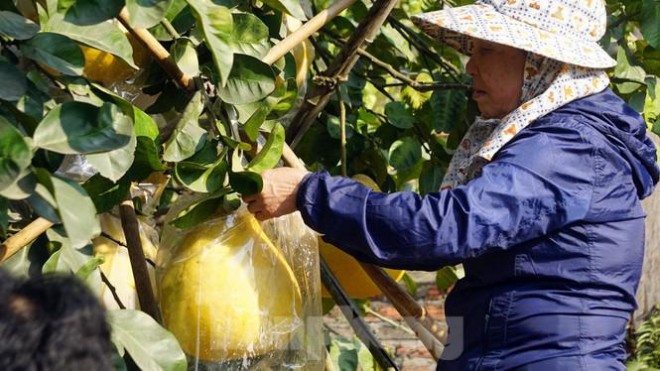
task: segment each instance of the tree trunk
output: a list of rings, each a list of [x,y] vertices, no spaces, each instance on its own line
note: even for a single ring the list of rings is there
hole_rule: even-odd
[[[637,293],[637,299],[639,307],[634,316],[636,322],[655,305],[660,305],[660,190],[656,189],[654,193],[642,202],[644,209],[647,214],[646,223],[646,239],[643,271],[639,287]],[[650,133],[651,138],[654,142],[656,147],[660,148],[660,137]]]

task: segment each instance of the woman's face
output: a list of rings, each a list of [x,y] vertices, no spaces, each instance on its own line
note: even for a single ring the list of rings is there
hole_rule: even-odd
[[[526,58],[526,52],[516,48],[477,39],[473,39],[472,55],[466,67],[467,72],[473,77],[473,98],[476,102],[483,118],[502,118],[519,106],[523,81],[523,74]]]

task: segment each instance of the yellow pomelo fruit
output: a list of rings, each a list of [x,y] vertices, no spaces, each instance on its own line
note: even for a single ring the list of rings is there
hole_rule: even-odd
[[[131,66],[119,58],[107,52],[81,45],[82,50],[85,58],[85,63],[83,71],[83,76],[91,80],[97,81],[107,85],[128,79],[135,71]]]
[[[381,294],[380,290],[372,281],[356,259],[333,245],[326,242],[319,238],[319,251],[333,273],[347,294],[353,298],[366,298],[376,296]],[[355,174],[353,179],[377,191],[380,190],[378,184],[372,179],[366,175],[362,174]],[[401,270],[385,269],[385,272],[396,281],[400,280],[406,272]],[[330,297],[329,293],[323,286],[322,293],[322,297]]]
[[[103,257],[104,261],[100,268],[103,273],[114,288],[117,295],[126,309],[139,309],[139,303],[137,299],[136,287],[127,248],[120,244],[127,244],[122,230],[120,219],[110,214],[106,213],[100,216],[101,230],[110,237],[100,236],[93,240],[94,255]],[[157,253],[157,248],[147,235],[149,227],[140,220],[140,237],[145,258],[154,261]],[[120,309],[110,289],[104,284],[101,293],[102,300],[107,309]],[[155,271],[152,265],[147,264],[152,286],[155,290]]]
[[[237,222],[228,228],[224,218],[202,224],[186,235],[160,277],[160,301],[164,324],[177,338],[186,353],[205,361],[216,361],[255,356],[286,347],[294,330],[301,325],[301,291],[293,273],[282,254],[269,240],[254,217],[250,213],[236,214]]]
[[[108,52],[84,45],[79,45],[84,55],[85,61],[82,75],[88,79],[99,82],[105,85],[110,85],[131,78],[137,71],[122,59]],[[133,61],[139,67],[145,67],[150,57],[148,52],[136,38],[125,30],[125,34],[131,44],[133,51]],[[45,65],[41,65],[51,76],[60,76],[61,73]]]

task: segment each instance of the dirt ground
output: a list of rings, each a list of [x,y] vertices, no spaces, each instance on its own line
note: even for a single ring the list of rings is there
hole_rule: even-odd
[[[384,297],[371,300],[371,309],[377,314],[367,314],[365,320],[383,346],[394,356],[394,361],[402,371],[424,371],[435,370],[436,361],[407,326],[405,322],[391,304]],[[423,272],[408,272],[418,284],[418,288],[415,298],[427,311],[428,315],[436,321],[441,329],[445,327],[444,316],[444,296],[435,287],[435,273]],[[330,336],[353,336],[353,331],[339,308],[335,306],[324,318],[324,324],[330,331]]]

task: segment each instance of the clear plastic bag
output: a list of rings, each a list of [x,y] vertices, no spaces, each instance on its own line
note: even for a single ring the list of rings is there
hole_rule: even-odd
[[[318,255],[315,244],[293,242],[293,236],[283,237],[279,227],[269,228],[273,234],[268,237],[258,221],[244,207],[231,214],[217,217],[192,228],[183,230],[167,225],[163,231],[157,266],[159,298],[164,325],[178,338],[183,350],[190,356],[190,369],[224,370],[233,369],[322,369],[312,364],[322,364],[323,352],[320,317],[320,282],[308,272],[317,271]],[[285,250],[278,247],[281,242],[288,246]],[[307,320],[314,314],[318,314],[317,320]],[[309,233],[305,226],[302,233]],[[320,342],[320,346],[308,344]],[[313,312],[318,305],[318,313]]]

